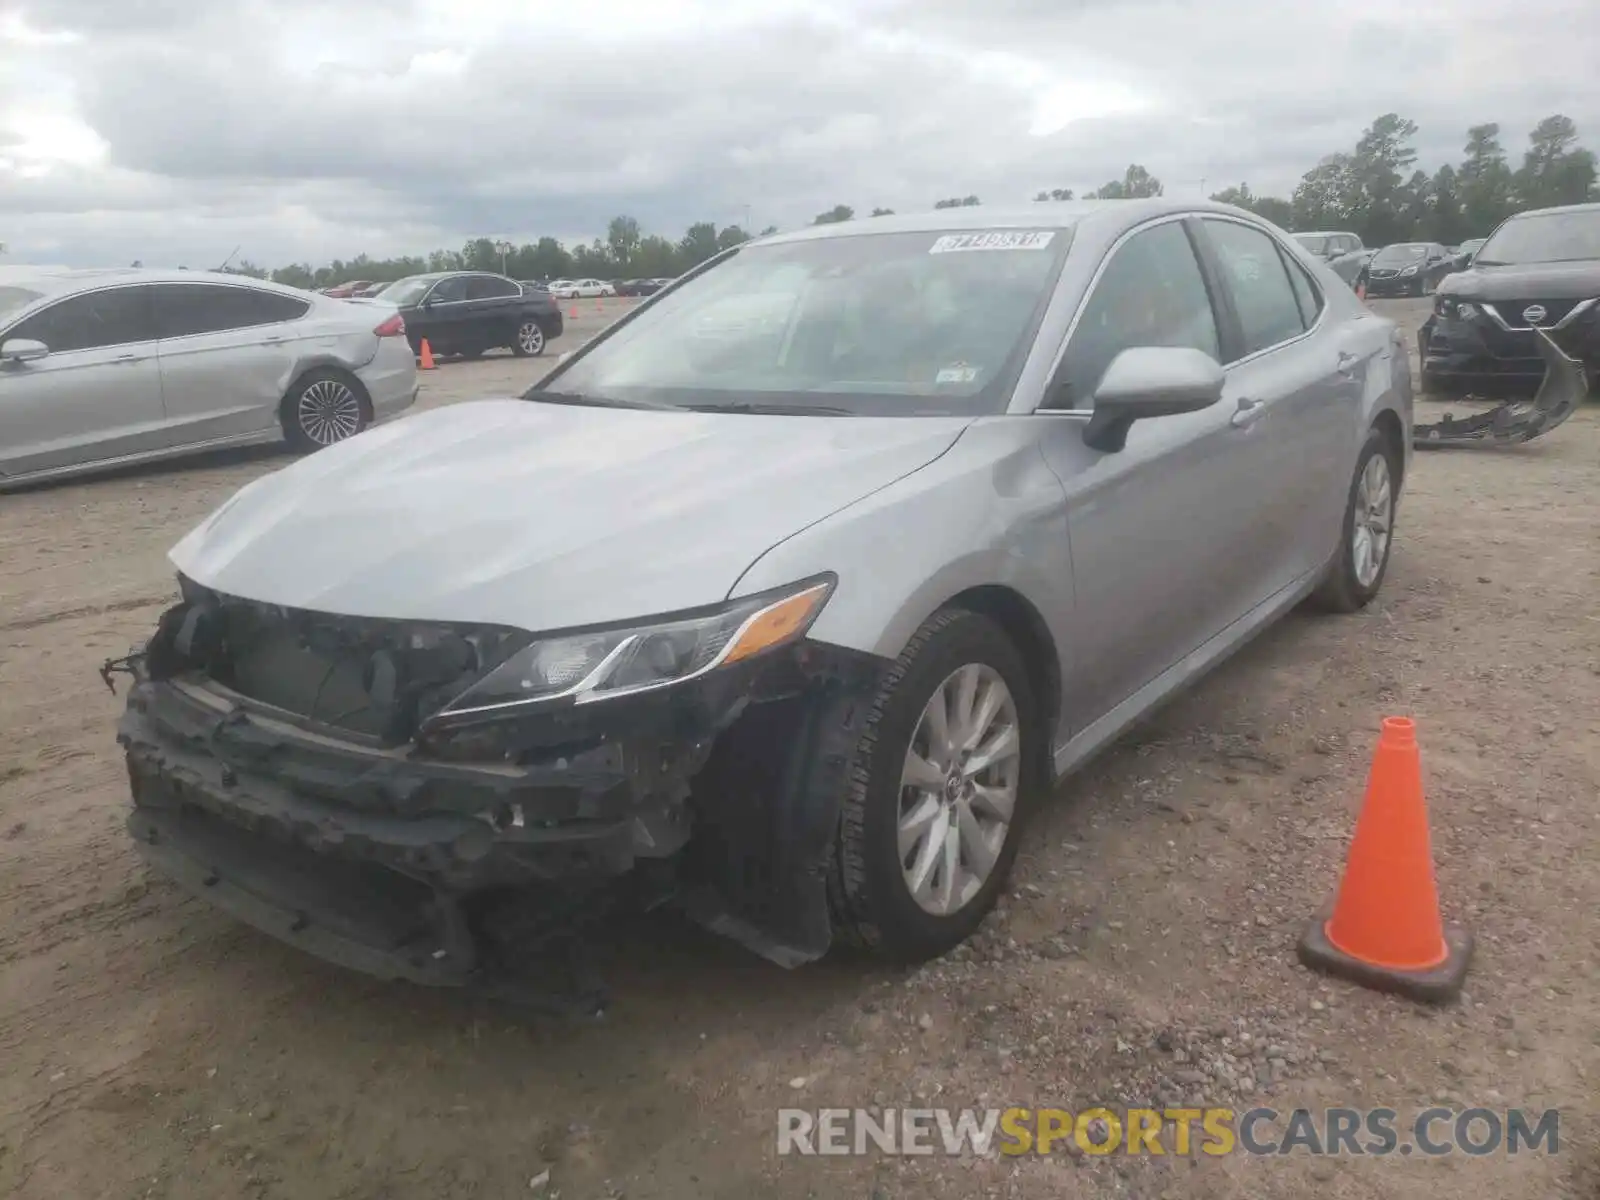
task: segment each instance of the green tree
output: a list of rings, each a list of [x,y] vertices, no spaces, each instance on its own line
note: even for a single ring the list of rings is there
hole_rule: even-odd
[[[1529,149],[1525,152],[1523,165],[1514,175],[1512,189],[1520,208],[1534,208],[1583,202],[1591,196],[1596,180],[1596,160],[1592,152],[1577,145],[1578,133],[1574,121],[1563,115],[1558,114],[1543,118],[1529,135]]]
[[[690,226],[679,245],[679,260],[680,270],[688,270],[713,257],[718,251],[718,236],[715,224],[708,222],[701,222]]]
[[[764,237],[775,234],[779,231],[777,225],[769,225],[762,230],[759,236]]]
[[[977,206],[982,202],[974,195],[969,195],[965,197],[943,199],[934,203],[935,210]]]
[[[1129,199],[1157,197],[1163,195],[1163,187],[1160,181],[1148,172],[1146,168],[1138,164],[1130,164],[1121,180],[1112,180],[1089,195],[1090,199]]]
[[[827,211],[816,216],[813,221],[813,225],[819,225],[845,222],[854,218],[854,209],[848,205],[840,204]]]
[[[1330,229],[1349,229],[1356,223],[1353,200],[1356,192],[1351,155],[1336,153],[1326,157],[1303,176],[1292,197],[1292,227],[1304,231]]]
[[[737,225],[731,225],[723,228],[717,235],[717,246],[719,251],[728,249],[750,240],[750,235]]]
[[[890,215],[894,215],[894,210],[889,208],[875,207],[870,214],[871,217],[876,217]]]
[[[1464,203],[1457,171],[1449,164],[1444,164],[1436,172],[1429,185],[1429,199],[1430,217],[1424,235],[1429,240],[1436,240],[1447,245],[1456,245],[1469,236]]]
[[[1511,189],[1512,175],[1499,139],[1500,126],[1494,122],[1469,127],[1464,150],[1464,158],[1457,173],[1468,236],[1485,236],[1512,211]]]
[[[1073,189],[1055,188],[1047,190],[1042,190],[1033,197],[1036,202],[1069,201],[1074,199]]]
[[[631,270],[641,242],[641,233],[638,221],[630,216],[620,215],[612,218],[608,226],[606,241],[611,260],[625,276]]]

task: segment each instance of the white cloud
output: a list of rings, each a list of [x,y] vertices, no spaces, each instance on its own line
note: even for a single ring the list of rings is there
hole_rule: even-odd
[[[942,196],[977,193],[988,203],[1025,200],[1042,187],[1095,187],[1137,160],[1182,195],[1247,180],[1256,191],[1286,193],[1321,154],[1349,147],[1374,116],[1393,109],[1419,122],[1420,166],[1456,157],[1467,125],[1498,120],[1513,157],[1536,119],[1561,110],[1600,146],[1600,29],[1589,0],[1546,0],[1536,17],[1498,0],[1072,0],[610,0],[532,5],[512,0],[149,0],[0,0],[0,234],[14,258],[206,263],[232,250],[261,263],[421,251],[479,236],[591,238],[619,211],[673,236],[694,220],[794,225],[837,203],[923,209]]]

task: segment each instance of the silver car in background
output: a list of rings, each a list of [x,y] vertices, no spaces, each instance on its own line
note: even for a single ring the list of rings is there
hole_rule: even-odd
[[[392,306],[337,299],[235,275],[145,269],[93,270],[11,267],[0,278],[0,486],[219,448],[285,440],[301,452],[327,447],[413,404],[418,390],[417,370],[399,315]]]
[[[1412,439],[1411,367],[1398,331],[1285,232],[1236,207],[1158,199],[955,210],[819,226],[745,244],[713,259],[606,330],[524,394],[416,414],[245,486],[171,551],[184,597],[122,668],[135,677],[119,732],[134,792],[129,829],[149,861],[214,903],[307,950],[371,972],[449,986],[483,978],[515,930],[583,908],[597,883],[673,876],[688,911],[774,961],[793,966],[846,939],[901,960],[941,954],[972,932],[1003,886],[1029,810],[1061,777],[1307,597],[1345,613],[1371,602],[1383,582]]]

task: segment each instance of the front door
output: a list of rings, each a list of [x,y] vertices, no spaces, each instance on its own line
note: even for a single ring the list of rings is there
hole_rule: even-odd
[[[0,365],[0,475],[17,476],[139,455],[168,446],[155,333],[148,285],[135,285],[102,289],[67,297],[0,332],[0,341],[31,340],[45,344],[51,353],[31,362]]]
[[[1066,689],[1063,733],[1076,734],[1106,715],[1235,620],[1245,604],[1256,551],[1248,540],[1259,502],[1251,483],[1267,456],[1256,421],[1232,399],[1202,411],[1134,423],[1123,450],[1107,454],[1084,445],[1082,420],[1039,412],[1035,419],[1052,423],[1042,441],[1043,452],[1065,488],[1075,599],[1075,669]],[[1098,380],[1118,352],[1137,346],[1193,347],[1223,361],[1228,355],[1227,331],[1188,231],[1180,218],[1165,218],[1137,229],[1111,251],[1076,320],[1053,389],[1072,410],[1091,409]]]

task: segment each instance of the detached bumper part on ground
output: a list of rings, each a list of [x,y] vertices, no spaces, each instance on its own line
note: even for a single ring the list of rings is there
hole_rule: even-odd
[[[1552,335],[1541,329],[1533,332],[1533,341],[1545,369],[1534,397],[1528,402],[1510,401],[1481,414],[1458,418],[1448,413],[1438,422],[1414,425],[1413,440],[1416,447],[1431,448],[1467,445],[1506,446],[1524,443],[1551,431],[1573,414],[1587,397],[1590,374],[1585,364],[1564,351]],[[1427,324],[1418,338],[1425,353],[1429,334]]]
[[[655,694],[463,729],[455,738],[392,746],[365,736],[336,737],[210,680],[179,652],[192,606],[171,609],[147,648],[126,662],[134,680],[117,738],[125,750],[134,804],[127,826],[150,864],[237,918],[323,958],[372,975],[438,986],[501,987],[521,973],[520,957],[616,902],[654,904],[675,896],[699,920],[780,964],[795,965],[825,954],[830,941],[824,870],[863,695],[875,688],[882,664],[807,642]]]

